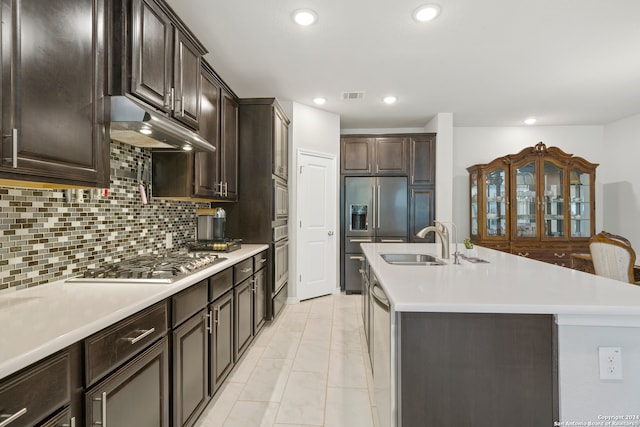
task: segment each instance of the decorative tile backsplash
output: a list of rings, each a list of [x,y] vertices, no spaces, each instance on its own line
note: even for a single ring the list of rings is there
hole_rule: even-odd
[[[80,201],[66,202],[65,190],[49,190],[0,187],[0,290],[12,287],[34,286],[74,276],[83,268],[128,258],[139,254],[158,253],[165,251],[166,233],[171,231],[174,248],[178,248],[186,242],[195,239],[196,208],[206,208],[210,204],[149,198],[146,205],[142,205],[137,176],[138,163],[143,163],[150,159],[150,150],[119,143],[111,142],[111,184],[107,198],[103,196],[101,191],[82,190],[76,194]]]

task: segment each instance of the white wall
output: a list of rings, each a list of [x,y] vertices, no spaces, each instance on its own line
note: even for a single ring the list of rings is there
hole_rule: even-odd
[[[636,251],[636,255],[640,258],[640,168],[637,163],[640,158],[640,114],[609,124],[604,129],[604,135],[605,149],[602,154],[602,161],[598,171],[603,183],[603,203],[604,207],[602,228],[607,231],[624,236],[629,239]],[[639,258],[636,263],[640,263]]]
[[[637,389],[640,382],[640,328],[633,327],[570,326],[560,326],[558,334],[559,348],[560,420],[566,422],[599,422],[598,416],[617,415],[640,415],[640,394]],[[622,351],[622,380],[600,380],[599,373],[598,347],[620,347]]]
[[[297,227],[298,217],[296,207],[297,179],[297,149],[303,149],[335,155],[336,159],[336,182],[339,182],[340,148],[340,119],[339,115],[290,101],[281,101],[281,105],[291,120],[289,139],[289,179],[288,183],[289,199],[289,273],[288,302],[297,302],[296,279],[298,275],[296,261],[297,247],[296,243],[297,237]],[[335,237],[336,265],[339,265],[339,229],[335,229]],[[339,289],[339,268],[336,268],[336,284]],[[336,189],[336,206],[339,206],[339,189]],[[336,209],[336,226],[339,227],[339,213]]]
[[[603,213],[602,181],[600,177],[600,170],[606,162],[604,154],[605,150],[603,143],[604,126],[560,126],[548,127],[538,126],[526,127],[453,127],[453,169],[452,173],[453,187],[453,218],[458,227],[460,236],[469,236],[470,231],[469,216],[469,185],[467,167],[480,163],[487,163],[496,158],[508,154],[514,154],[541,141],[548,147],[555,146],[570,154],[582,157],[589,161],[602,164],[596,171],[596,230],[601,230]]]

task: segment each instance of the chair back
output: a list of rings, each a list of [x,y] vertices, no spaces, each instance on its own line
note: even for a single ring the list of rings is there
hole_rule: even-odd
[[[633,268],[635,263],[636,255],[629,241],[623,237],[603,231],[590,238],[589,246],[596,275],[602,276],[629,283],[634,283],[634,279]]]

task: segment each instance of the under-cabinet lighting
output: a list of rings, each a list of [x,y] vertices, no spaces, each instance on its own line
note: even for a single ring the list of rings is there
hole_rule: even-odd
[[[140,128],[140,133],[145,134],[143,135],[148,135],[152,134],[152,130],[149,128],[142,128],[141,130]]]

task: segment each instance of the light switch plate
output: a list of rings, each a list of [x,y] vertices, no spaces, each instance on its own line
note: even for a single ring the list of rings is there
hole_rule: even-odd
[[[599,357],[600,380],[623,380],[622,365],[622,353],[620,347],[598,347]]]
[[[166,249],[170,249],[173,248],[172,235],[172,233],[168,232],[167,232],[165,236],[165,243]]]

